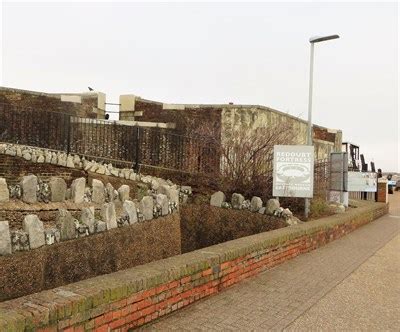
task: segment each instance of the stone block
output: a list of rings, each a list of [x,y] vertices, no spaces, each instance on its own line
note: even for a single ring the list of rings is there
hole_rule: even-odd
[[[217,192],[211,195],[210,204],[212,206],[221,207],[224,202],[226,201],[226,197],[224,193],[220,191]]]
[[[57,228],[59,229],[60,233],[60,237],[61,241],[69,240],[72,239],[76,238],[76,225],[75,220],[69,211],[68,211],[64,209],[59,209],[57,220]]]
[[[66,195],[67,185],[64,179],[56,177],[52,177],[49,182],[50,189],[51,193],[51,201],[54,202],[63,202],[65,199]]]
[[[280,208],[280,204],[278,200],[276,199],[270,199],[267,201],[266,208],[266,214],[271,215],[273,215],[275,211],[279,209]]]
[[[231,199],[232,208],[237,209],[241,209],[242,205],[244,201],[244,196],[238,193],[233,193]]]
[[[23,176],[21,183],[22,193],[22,200],[27,203],[36,203],[37,201],[37,190],[38,180],[36,176],[34,175]]]
[[[101,220],[96,220],[96,228],[95,228],[97,233],[99,232],[103,232],[107,230],[107,226],[106,222],[100,221]]]
[[[125,200],[129,200],[130,191],[130,187],[127,185],[122,185],[118,190],[118,195],[121,202],[124,202]]]
[[[91,234],[95,233],[95,219],[93,209],[89,208],[83,208],[81,212],[81,215],[80,220],[83,224],[87,226],[90,235]]]
[[[86,179],[82,177],[74,180],[71,185],[71,191],[72,199],[74,202],[75,203],[83,203],[84,201],[85,189],[86,183]]]
[[[45,236],[43,223],[39,219],[36,215],[26,215],[23,221],[23,230],[27,233],[29,237],[29,241],[30,249],[35,249],[45,245]]]
[[[116,215],[115,206],[113,202],[109,202],[111,203],[107,203],[103,204],[101,211],[102,220],[106,223],[107,227],[107,230],[114,229],[112,228],[117,228],[117,220]]]
[[[178,205],[179,207],[179,192],[175,187],[167,185],[161,185],[158,189],[158,193],[166,195],[171,203],[175,203],[177,207]]]
[[[255,196],[253,197],[252,198],[250,204],[250,211],[255,212],[259,211],[262,207],[263,202],[262,201],[260,197]]]
[[[169,200],[167,196],[163,194],[157,194],[156,197],[156,202],[161,208],[161,213],[163,217],[169,213]]]
[[[8,221],[0,221],[0,256],[3,255],[7,255],[12,253],[11,238]]]
[[[4,178],[0,178],[0,203],[9,201],[9,197],[10,197],[9,191],[6,180]]]
[[[123,202],[123,207],[124,213],[128,216],[130,225],[131,224],[135,223],[138,221],[137,214],[137,210],[135,205],[132,201],[128,200],[125,200],[124,204]]]
[[[144,196],[140,202],[139,207],[140,210],[144,218],[144,220],[149,220],[153,219],[153,215],[154,203],[153,198],[150,196]]]
[[[103,182],[99,180],[95,179],[93,179],[92,182],[92,202],[96,204],[104,204],[105,202],[105,188]]]
[[[115,190],[113,186],[109,183],[107,183],[106,186],[106,201],[109,202],[113,202],[116,198],[115,194]]]
[[[60,231],[57,229],[55,228],[45,229],[45,241],[46,245],[50,245],[56,243],[60,241]]]

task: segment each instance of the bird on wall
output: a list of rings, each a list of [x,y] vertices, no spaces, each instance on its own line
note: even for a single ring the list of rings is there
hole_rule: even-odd
[[[94,89],[90,87],[88,87],[89,91],[94,91]]]

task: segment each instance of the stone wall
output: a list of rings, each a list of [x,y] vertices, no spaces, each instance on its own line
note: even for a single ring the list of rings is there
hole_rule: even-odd
[[[90,279],[9,301],[0,304],[0,330],[13,330],[17,331],[32,330],[42,331],[70,329],[77,330],[97,330],[105,331],[119,329],[123,331],[142,325],[188,305],[200,299],[219,292],[247,278],[269,269],[303,253],[308,252],[345,235],[357,228],[387,213],[388,204],[361,202],[357,208],[344,214],[329,217],[290,227],[250,236],[170,258],[95,278]]]
[[[29,109],[33,108],[33,109],[66,113],[83,117],[98,118],[104,118],[105,112],[105,94],[100,92],[75,93],[48,93],[24,90],[4,87],[0,87],[0,103],[1,107],[11,107],[17,112],[20,110]]]
[[[125,269],[175,255],[181,254],[180,233],[180,220],[178,212],[170,215],[153,220],[107,231],[90,236],[58,243],[33,250],[21,252],[15,255],[0,256],[0,301],[42,291],[92,277]]]

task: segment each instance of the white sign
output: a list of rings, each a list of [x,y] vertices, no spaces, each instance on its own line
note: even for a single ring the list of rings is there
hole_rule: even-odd
[[[297,197],[312,198],[313,196],[314,155],[314,146],[296,145],[275,145],[274,150],[273,187],[273,196],[280,197]]]
[[[377,190],[377,173],[371,172],[348,172],[348,191],[351,192],[376,192]]]

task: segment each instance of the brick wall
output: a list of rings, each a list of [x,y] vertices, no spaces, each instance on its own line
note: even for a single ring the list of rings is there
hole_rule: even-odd
[[[388,212],[388,205],[380,203],[363,203],[358,208],[343,214],[312,221],[305,224],[250,236],[171,258],[73,284],[64,287],[1,303],[0,309],[0,330],[13,329],[17,330],[32,329],[39,331],[54,331],[62,329],[66,331],[106,331],[117,329],[124,331],[142,325],[220,291],[247,278],[269,269],[287,260],[314,249],[343,236],[356,228],[377,218]]]
[[[29,109],[31,108],[39,110],[54,111],[61,112],[84,117],[96,118],[99,113],[104,118],[104,110],[99,108],[99,96],[97,92],[90,93],[64,94],[56,94],[39,92],[23,90],[11,88],[0,87],[0,105],[7,105],[15,108],[15,112],[21,109]],[[76,96],[80,98],[81,102],[63,101],[62,96]]]
[[[0,177],[5,178],[8,184],[15,184],[19,183],[22,177],[29,174],[34,174],[45,181],[54,176],[60,177],[66,180],[66,181],[69,186],[73,179],[80,177],[87,177],[86,171],[73,169],[45,163],[33,163],[22,158],[8,155],[0,154]]]

